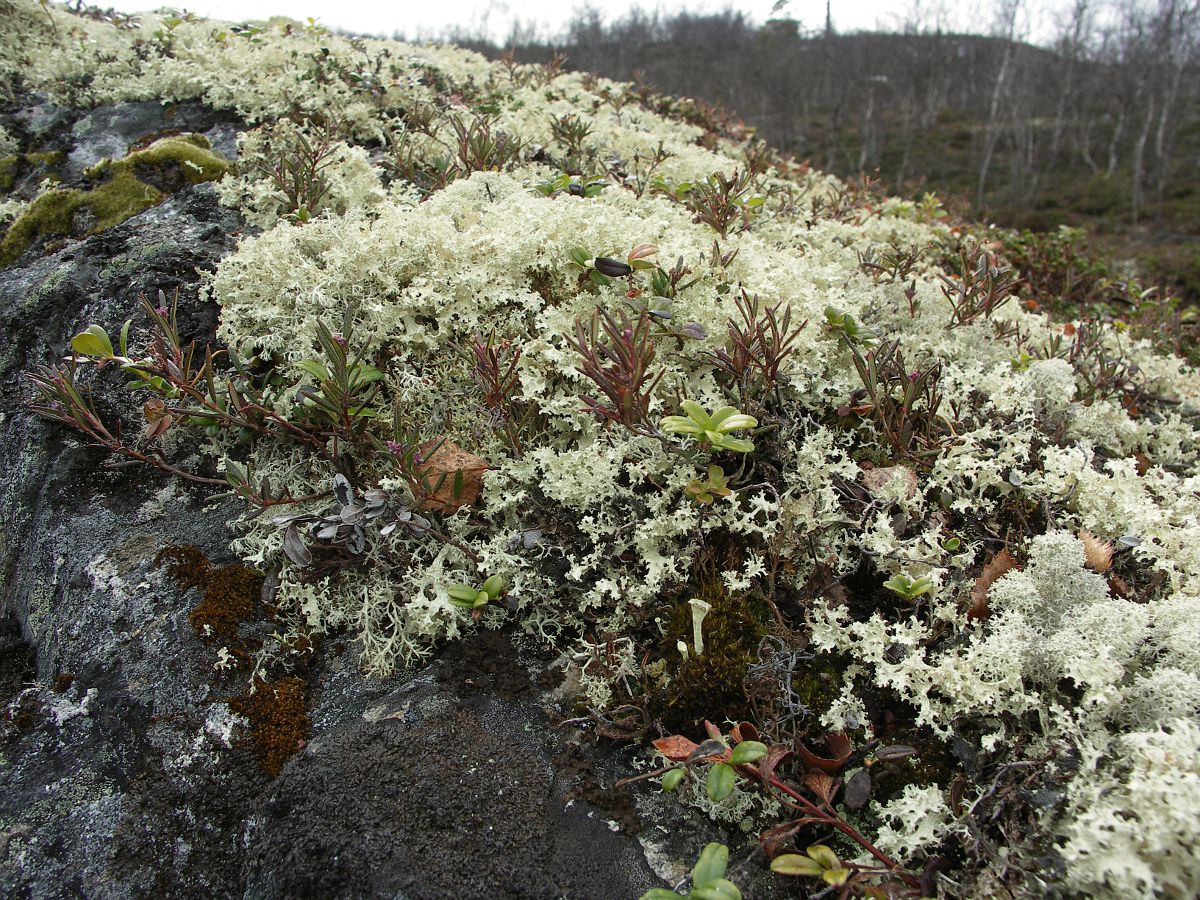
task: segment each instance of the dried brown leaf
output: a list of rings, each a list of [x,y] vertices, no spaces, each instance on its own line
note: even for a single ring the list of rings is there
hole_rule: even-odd
[[[846,784],[843,797],[847,808],[855,811],[865,807],[870,798],[872,783],[870,772],[866,768],[857,770]]]
[[[822,805],[829,807],[839,787],[840,781],[823,772],[816,770],[811,770],[803,776],[803,783],[818,799]]]
[[[685,761],[693,751],[697,748],[697,744],[684,736],[680,735],[671,736],[654,740],[652,744],[663,756],[673,761]]]
[[[1112,545],[1098,538],[1089,531],[1082,530],[1078,533],[1078,537],[1083,544],[1087,565],[1098,573],[1104,573],[1112,568],[1112,555],[1114,549]]]
[[[970,594],[971,603],[966,616],[970,620],[983,620],[991,614],[988,605],[988,593],[992,584],[1007,572],[1020,568],[1019,563],[1006,547],[998,553],[984,566],[973,587]]]

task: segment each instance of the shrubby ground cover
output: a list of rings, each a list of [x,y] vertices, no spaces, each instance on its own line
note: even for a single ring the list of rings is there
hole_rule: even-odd
[[[291,21],[237,27],[181,15],[118,17],[2,0],[17,39],[0,44],[0,68],[13,87],[76,108],[127,100],[200,101],[243,117],[237,164],[218,189],[252,227],[204,285],[221,310],[217,350],[189,352],[177,333],[170,297],[148,298],[144,322],[95,323],[72,342],[73,360],[34,373],[34,408],[115,452],[231,491],[248,502],[231,543],[244,562],[268,573],[279,632],[252,655],[222,644],[218,659],[254,678],[282,676],[326,634],[353,634],[366,678],[415,664],[466,630],[509,628],[565,658],[584,717],[606,736],[657,742],[660,758],[690,763],[677,789],[703,813],[758,834],[776,861],[831,842],[835,850],[776,868],[871,896],[1083,893],[1101,896],[1187,896],[1199,890],[1200,508],[1196,421],[1200,376],[1139,323],[1062,308],[1007,262],[1004,234],[950,220],[936,200],[901,202],[779,157],[712,109],[557,67],[492,63],[460,49],[349,39]],[[108,428],[86,390],[100,378],[128,379],[146,426],[137,439]],[[0,206],[0,228],[28,236],[14,257],[41,252],[37,209],[70,189],[46,180],[35,197],[13,197]],[[38,149],[5,131],[0,146],[17,164]],[[203,448],[188,461],[180,435]]]

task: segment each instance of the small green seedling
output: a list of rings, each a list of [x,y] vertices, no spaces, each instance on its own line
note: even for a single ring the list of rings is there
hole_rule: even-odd
[[[486,580],[480,587],[475,587],[462,583],[450,585],[448,589],[450,602],[456,606],[467,609],[478,609],[499,598],[506,591],[506,586],[501,576],[493,575]]]
[[[833,850],[824,845],[812,845],[805,850],[807,855],[793,854],[782,854],[771,861],[771,870],[779,874],[821,878],[830,886],[839,887],[845,884],[850,875],[850,870],[844,867]]]
[[[534,185],[534,190],[546,197],[552,198],[564,193],[574,197],[589,199],[598,196],[607,186],[607,182],[602,179],[579,179],[565,173],[553,179],[540,182]]]
[[[731,437],[730,432],[757,427],[758,423],[756,419],[748,415],[740,413],[732,406],[723,406],[710,415],[694,400],[684,400],[681,405],[687,416],[669,416],[662,419],[660,425],[664,431],[674,434],[687,434],[695,436],[700,443],[716,450],[727,450],[740,453],[747,453],[755,450],[752,441]]]
[[[768,749],[761,741],[746,740],[737,744],[730,752],[729,760],[711,764],[705,779],[705,788],[710,800],[718,803],[731,795],[736,783],[736,766],[754,763],[766,756]],[[672,792],[683,781],[691,761],[664,773],[660,784],[663,792]],[[725,738],[708,740],[693,753],[693,757],[699,759],[704,757],[706,751],[711,754],[723,754],[727,747]]]
[[[873,346],[877,341],[875,334],[861,325],[851,314],[842,312],[831,306],[827,306],[825,310],[826,322],[826,331],[833,334],[839,335],[851,345]]]
[[[641,896],[640,900],[669,900],[683,898],[690,900],[741,900],[742,894],[738,888],[724,877],[728,862],[728,847],[715,842],[709,842],[702,851],[692,872],[692,886],[690,891],[683,895],[664,888],[655,888],[648,891]]]
[[[732,490],[727,487],[731,477],[725,475],[722,467],[715,465],[709,465],[705,479],[691,479],[685,489],[686,495],[694,502],[701,505],[706,505],[714,503],[716,497],[724,497],[732,495]]]
[[[931,592],[935,586],[933,581],[924,575],[914,580],[904,574],[898,574],[886,581],[883,586],[897,594],[906,600],[911,601],[924,594]]]

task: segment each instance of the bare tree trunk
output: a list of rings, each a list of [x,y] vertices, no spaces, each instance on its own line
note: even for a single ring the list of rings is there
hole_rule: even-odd
[[[1200,5],[1192,4],[1179,11],[1172,2],[1168,11],[1169,19],[1159,25],[1164,30],[1163,38],[1168,44],[1168,54],[1174,63],[1168,86],[1161,102],[1158,122],[1155,134],[1155,154],[1156,170],[1155,177],[1157,202],[1161,206],[1165,192],[1165,188],[1170,176],[1170,144],[1175,128],[1174,116],[1183,73],[1191,59],[1195,22]]]
[[[998,119],[1001,99],[1006,86],[1015,51],[1016,21],[1023,0],[1001,0],[999,20],[1003,27],[1005,45],[999,70],[994,81],[985,136],[985,144],[980,165],[977,193],[977,207],[981,210],[985,208],[985,196],[988,174],[999,138]]]
[[[1063,86],[1059,96],[1048,156],[1046,163],[1049,167],[1054,165],[1061,147],[1066,120],[1067,108],[1075,102],[1075,79],[1084,33],[1088,23],[1089,0],[1075,0],[1070,21],[1070,33],[1061,51],[1066,57],[1066,70],[1063,77]]]
[[[1123,105],[1118,113],[1117,120],[1110,137],[1108,152],[1108,159],[1105,174],[1106,179],[1110,178],[1115,174],[1119,161],[1119,152],[1120,140],[1123,134],[1125,123],[1125,109]]]
[[[1132,157],[1131,186],[1131,207],[1132,223],[1137,226],[1139,217],[1141,201],[1141,186],[1143,174],[1145,146],[1153,123],[1155,110],[1154,98],[1152,96],[1147,103],[1146,116],[1142,128],[1134,145]]]

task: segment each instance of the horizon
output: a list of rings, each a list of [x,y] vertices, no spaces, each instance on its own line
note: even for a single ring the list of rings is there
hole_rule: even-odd
[[[813,34],[825,30],[827,11],[836,34],[873,33],[893,34],[932,32],[984,35],[996,33],[997,10],[1004,0],[969,15],[961,6],[913,0],[900,10],[886,0],[846,3],[822,0],[700,0],[693,2],[614,0],[601,7],[591,2],[566,4],[553,0],[524,0],[519,5],[509,0],[445,0],[438,4],[387,3],[382,0],[345,0],[336,4],[315,1],[305,8],[290,0],[199,0],[178,6],[135,0],[111,0],[112,10],[128,14],[143,14],[160,9],[179,9],[211,19],[235,22],[262,20],[281,15],[302,22],[310,18],[332,31],[414,41],[482,41],[494,44],[565,42],[572,22],[593,14],[606,26],[627,19],[636,12],[662,19],[684,14],[702,16],[733,12],[760,26],[773,19],[797,21],[802,33]],[[1044,46],[1055,36],[1055,18],[1064,8],[1062,1],[1022,10],[1014,32],[1015,39]]]

